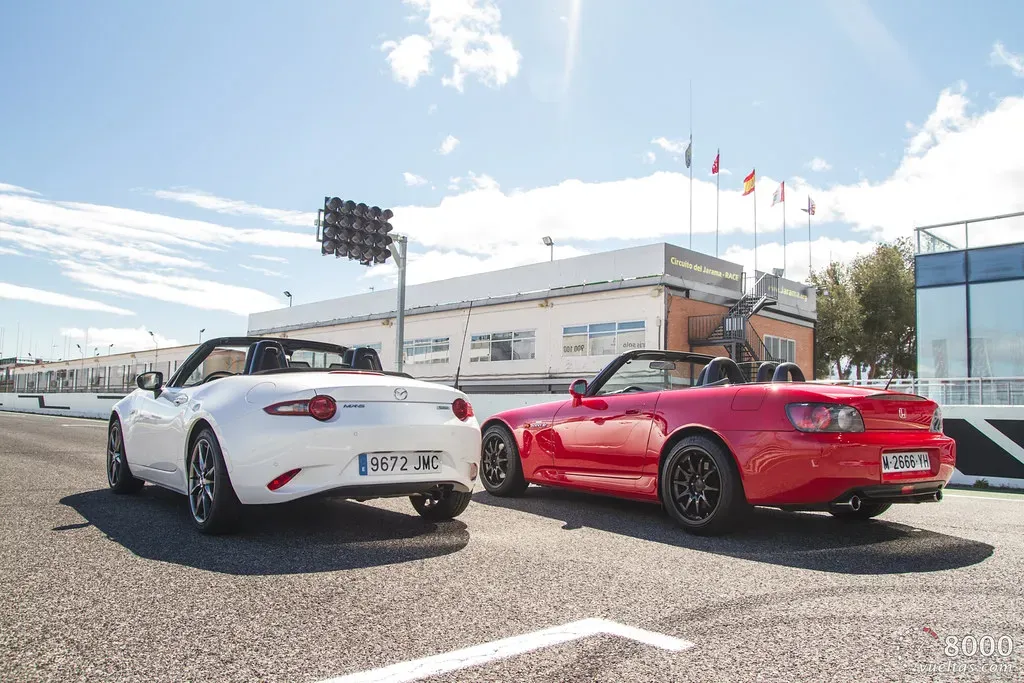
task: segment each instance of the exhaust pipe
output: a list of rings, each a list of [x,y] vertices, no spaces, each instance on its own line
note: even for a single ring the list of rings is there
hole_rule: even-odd
[[[934,494],[934,501],[936,502],[940,502],[943,498],[943,493],[941,489],[938,489]]]
[[[860,510],[862,502],[858,495],[852,495],[847,501],[841,502],[834,504],[838,507],[846,507],[850,509],[855,512]]]

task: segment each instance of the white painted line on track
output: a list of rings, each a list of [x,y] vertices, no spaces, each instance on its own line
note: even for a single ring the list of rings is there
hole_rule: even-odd
[[[1024,497],[1019,494],[1006,494],[1009,495],[1015,495],[1019,497],[1019,499],[1010,498],[999,496],[1000,495],[987,496],[964,494],[960,494],[944,493],[944,498],[967,498],[979,500],[993,501],[1012,502],[1019,503],[1024,502]]]
[[[633,640],[658,648],[673,651],[681,651],[694,647],[694,643],[667,635],[628,626],[600,618],[590,618],[534,632],[507,638],[442,654],[325,680],[319,683],[403,683],[463,669],[596,635],[612,635]]]

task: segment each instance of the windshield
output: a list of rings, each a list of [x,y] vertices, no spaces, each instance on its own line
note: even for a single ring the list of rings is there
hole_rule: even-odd
[[[692,387],[705,363],[701,362],[639,359],[625,361],[598,391],[595,395],[603,395],[636,391],[659,391]]]

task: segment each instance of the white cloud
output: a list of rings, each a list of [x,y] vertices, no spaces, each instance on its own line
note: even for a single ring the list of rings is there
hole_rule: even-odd
[[[386,58],[391,68],[394,79],[410,87],[414,86],[421,76],[430,72],[430,57],[434,47],[426,37],[414,34],[404,38],[400,41],[386,41],[380,46],[382,51],[388,52]]]
[[[289,262],[287,258],[277,256],[257,255],[255,254],[250,257],[257,260],[259,260],[285,264]]]
[[[152,193],[157,198],[184,203],[223,214],[243,216],[254,216],[282,224],[305,227],[312,226],[316,218],[316,213],[269,208],[238,200],[227,199],[202,191],[183,188],[177,188],[172,190],[159,190]]]
[[[429,115],[435,114],[439,106],[436,104],[432,104],[428,106],[427,113]]]
[[[424,185],[429,182],[426,178],[410,172],[403,172],[403,178],[406,185],[410,187]]]
[[[965,95],[966,84],[960,81],[956,90],[946,89],[941,92],[936,108],[919,129],[911,123],[906,124],[908,131],[914,133],[908,144],[907,150],[910,155],[919,155],[938,142],[940,137],[960,129],[967,121],[966,110],[969,103]]]
[[[1024,55],[1013,53],[1007,50],[1001,42],[996,42],[990,55],[991,60],[993,65],[1004,65],[1009,67],[1015,76],[1020,77],[1024,77]]]
[[[832,165],[825,160],[819,157],[815,157],[805,165],[814,172],[824,172],[832,169]]]
[[[13,255],[20,256],[24,255],[22,252],[12,248],[0,246],[0,255]]]
[[[100,328],[90,327],[86,330],[79,328],[61,328],[58,333],[73,340],[89,341],[86,345],[87,355],[94,355],[98,349],[99,355],[106,355],[110,344],[114,344],[113,348],[108,350],[112,353],[120,353],[141,350],[150,350],[154,348],[154,339],[157,347],[166,348],[182,345],[177,339],[169,338],[154,330],[152,338],[144,325],[137,328]]]
[[[425,20],[427,35],[415,33],[398,40],[388,40],[381,45],[396,80],[411,87],[424,75],[431,72],[432,53],[442,52],[451,60],[451,73],[442,77],[442,84],[462,92],[467,77],[473,77],[489,87],[501,87],[518,74],[521,56],[509,38],[500,32],[501,13],[492,0],[405,0],[417,13],[414,18]]]
[[[688,140],[671,140],[661,136],[651,140],[651,144],[657,145],[669,153],[677,155],[684,153],[688,145]]]
[[[243,264],[239,264],[240,268],[272,277],[284,277],[284,274],[278,271],[257,267],[247,265]]]
[[[111,293],[144,297],[209,310],[219,310],[241,315],[280,307],[281,303],[275,298],[259,290],[186,276],[158,274],[146,271],[133,271],[100,264],[86,264],[64,260],[58,263],[66,276],[87,286]]]
[[[770,242],[758,242],[757,269],[766,273],[772,268],[782,268],[785,262],[785,278],[805,282],[808,275],[808,258],[807,223],[794,225],[790,223],[787,230],[787,242],[784,248],[780,235],[775,234]],[[826,237],[817,237],[812,240],[813,258],[813,266],[815,270],[823,270],[832,261],[850,262],[859,256],[870,252],[876,243],[871,241],[844,240]],[[742,265],[746,273],[754,273],[754,253],[752,239],[748,238],[749,246],[732,245],[721,254],[721,258]]]
[[[449,155],[460,143],[459,139],[450,134],[442,141],[438,151],[441,155]]]
[[[479,190],[493,190],[497,191],[500,188],[498,182],[490,176],[486,174],[477,174],[472,171],[469,171],[468,178],[475,188]]]
[[[36,195],[38,197],[39,193],[19,186],[5,183],[0,183],[0,193],[19,194]]]
[[[0,299],[5,299],[29,302],[42,305],[123,315],[135,315],[132,311],[108,305],[98,301],[32,288],[0,282]]]
[[[994,109],[971,116],[957,103],[963,94],[948,90],[939,95],[934,111],[921,127],[929,141],[914,143],[891,176],[875,181],[823,186],[798,177],[787,178],[789,228],[800,225],[807,215],[797,211],[810,193],[818,204],[814,225],[844,224],[864,233],[862,242],[912,235],[913,226],[1024,210],[1024,97],[1006,97]],[[585,250],[588,243],[610,240],[659,240],[686,232],[688,221],[688,177],[682,173],[656,172],[641,177],[594,183],[569,180],[553,186],[505,192],[462,178],[451,179],[454,195],[443,198],[438,205],[396,207],[395,228],[409,236],[414,248],[440,252],[455,251],[479,260],[506,250],[533,250],[543,235],[556,235],[564,242]],[[742,197],[738,180],[722,179],[719,223],[722,235],[751,234],[753,197]],[[758,235],[766,242],[780,240],[784,208],[770,206],[772,192],[780,179],[762,175],[758,177]],[[694,233],[715,233],[715,178],[693,178]],[[635,221],[635,206],[642,206],[659,220]],[[762,268],[781,267],[781,253],[776,264],[767,251]]]
[[[656,156],[654,152],[648,150],[643,154],[642,159],[645,164],[653,164],[656,160]]]

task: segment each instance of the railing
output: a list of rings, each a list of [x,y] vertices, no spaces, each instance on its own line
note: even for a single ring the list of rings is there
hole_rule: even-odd
[[[771,356],[763,340],[751,324],[747,323],[746,341],[749,348],[753,350],[755,356],[760,355],[759,362],[778,360]]]
[[[752,293],[756,300],[767,298],[773,300],[777,300],[779,295],[779,277],[774,274],[764,273],[757,280],[753,286]]]
[[[925,226],[916,228],[916,253],[921,254],[963,250],[971,248],[1019,243],[1024,237],[1024,212],[1014,213],[956,222]]]
[[[710,339],[717,329],[723,326],[725,314],[707,314],[709,315],[690,316],[688,319],[688,338],[693,341],[702,341]]]
[[[889,386],[890,391],[920,395],[935,401],[941,405],[1024,405],[1024,378],[1017,377],[947,378],[895,379]],[[867,380],[818,380],[823,383],[860,386],[882,389],[889,382],[887,378]]]

